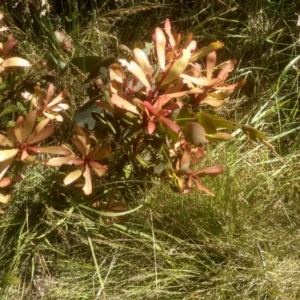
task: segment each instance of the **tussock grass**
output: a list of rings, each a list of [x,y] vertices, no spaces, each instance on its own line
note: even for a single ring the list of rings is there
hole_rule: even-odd
[[[13,10],[7,3],[4,8],[9,25],[19,42],[20,55],[32,61],[47,59],[68,61],[72,55],[109,55],[116,52],[118,43],[125,43],[130,46],[141,38],[150,40],[151,31],[168,16],[175,27],[184,31],[193,30],[201,45],[218,39],[224,41],[226,46],[220,53],[220,60],[235,58],[240,64],[233,78],[247,77],[247,87],[228,101],[220,113],[233,120],[256,126],[270,137],[280,156],[259,145],[248,142],[236,131],[236,141],[211,147],[203,164],[221,163],[226,169],[224,175],[204,181],[216,194],[215,199],[193,191],[187,195],[176,194],[162,182],[143,193],[136,193],[128,202],[128,208],[133,208],[142,203],[144,207],[126,217],[126,223],[105,225],[101,215],[86,209],[87,205],[71,190],[61,188],[59,182],[53,181],[53,170],[32,166],[26,179],[15,186],[15,195],[4,216],[0,217],[0,278],[4,278],[0,284],[2,299],[172,299],[300,299],[300,235],[299,108],[298,32],[296,18],[297,1],[229,1],[150,1],[146,4],[141,1],[123,1],[121,7],[113,7],[110,1],[103,2],[94,0],[88,9],[87,17],[81,15],[82,2],[66,1],[65,6],[56,6],[49,17],[41,18],[32,10],[30,16],[21,15],[23,5],[33,5],[26,0]],[[54,62],[53,67],[59,74],[58,85],[65,86],[71,90],[71,100],[78,105],[86,101],[86,96],[80,84],[83,80],[80,74],[62,74]],[[62,28],[71,36],[76,48],[68,57],[53,41],[53,31]],[[112,189],[121,184],[104,187],[104,192],[94,198],[107,202],[105,189]],[[130,183],[129,195],[137,188],[134,183]],[[124,194],[126,182],[115,196]],[[59,16],[55,10],[63,10]]]

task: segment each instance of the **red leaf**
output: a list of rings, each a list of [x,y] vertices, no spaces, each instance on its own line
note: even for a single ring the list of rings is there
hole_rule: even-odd
[[[178,125],[173,121],[167,118],[163,117],[160,116],[159,119],[167,126],[173,131],[176,133],[178,133],[181,129],[179,125]]]

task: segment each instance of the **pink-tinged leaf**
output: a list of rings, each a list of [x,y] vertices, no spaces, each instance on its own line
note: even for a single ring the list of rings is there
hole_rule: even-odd
[[[34,136],[35,135],[30,136],[27,141],[27,144],[30,145],[41,142],[42,141],[54,134],[55,128],[55,124],[51,124],[53,125],[50,125],[43,130],[38,133],[38,134]]]
[[[216,65],[217,55],[215,50],[207,55],[206,64],[206,75],[207,79],[211,79]]]
[[[72,154],[72,152],[64,147],[60,146],[49,146],[47,147],[28,147],[29,150],[38,153],[46,153],[60,155],[68,156]]]
[[[155,109],[151,103],[147,101],[143,101],[143,104],[148,110],[150,112],[154,115],[158,114],[157,113],[156,109]]]
[[[126,110],[135,114],[136,114],[140,115],[139,111],[136,109],[138,108],[126,100],[122,98],[115,94],[113,94],[111,98],[111,103],[116,106],[122,109]]]
[[[182,157],[180,163],[180,170],[183,171],[187,171],[190,165],[191,161],[191,147],[187,144],[185,147],[185,149],[182,155]]]
[[[152,69],[148,59],[144,51],[138,48],[135,48],[133,51],[135,61],[136,61],[141,68],[145,75],[150,79],[152,74]]]
[[[46,97],[45,102],[45,103],[47,106],[50,101],[54,93],[54,85],[51,83],[48,88]]]
[[[8,177],[3,178],[0,182],[0,188],[3,188],[9,186],[12,182],[10,178]]]
[[[165,36],[163,32],[160,28],[156,28],[155,33],[155,43],[157,52],[157,56],[160,67],[164,72],[165,69],[165,56],[166,40]]]
[[[26,149],[23,149],[21,153],[20,161],[21,160],[22,161],[26,160],[26,158],[30,156],[27,151]]]
[[[90,195],[92,192],[92,188],[91,175],[90,170],[87,164],[84,172],[83,175],[85,179],[85,184],[83,188],[83,190],[86,195]]]
[[[24,142],[26,141],[28,137],[31,133],[34,127],[37,117],[37,112],[38,111],[34,110],[30,112],[29,112],[27,116],[26,117],[23,128],[22,141]]]
[[[0,162],[3,162],[12,158],[16,156],[19,151],[19,149],[11,149],[7,150],[0,150]]]
[[[44,119],[38,123],[33,132],[33,136],[35,136],[41,132],[44,128],[50,121],[50,120],[51,119],[47,118],[45,119]]]
[[[177,133],[181,130],[180,126],[178,125],[173,121],[169,119],[164,117],[160,117],[159,119],[174,132]]]
[[[0,145],[4,147],[13,147],[13,143],[7,138],[3,135],[1,133],[0,135]]]
[[[68,93],[66,89],[65,88],[62,92],[49,103],[48,103],[47,107],[51,107],[56,105],[62,101],[67,97]]]
[[[184,50],[185,48],[189,47],[190,44],[193,39],[193,33],[191,32],[189,32],[183,45]],[[191,48],[190,50],[192,50]]]
[[[209,79],[204,77],[200,77],[198,78],[190,76],[186,74],[181,74],[180,77],[184,79],[183,82],[186,83],[188,81],[192,82],[192,83],[197,85],[206,87],[215,85],[216,83],[220,81],[220,79],[218,78],[213,79]]]
[[[226,63],[225,63],[218,75],[218,77],[220,80],[220,82],[222,82],[226,80],[229,75],[230,72],[232,72],[237,62],[234,60],[230,60]]]
[[[14,127],[14,134],[18,142],[21,144],[23,143],[23,133],[22,135],[23,130],[24,118],[23,116],[19,116],[16,121]]]
[[[176,60],[170,68],[170,69],[166,71],[168,73],[167,74],[162,83],[162,85],[166,85],[178,79],[181,74],[186,70],[190,56],[190,50],[188,49],[183,49],[182,52],[182,57]]]
[[[71,138],[71,140],[75,147],[76,147],[83,157],[86,157],[88,155],[87,150],[85,146],[80,139],[76,136],[76,137]]]
[[[197,164],[204,156],[205,158],[204,150],[205,152],[205,146],[200,146],[202,147],[198,147],[197,151],[194,154],[192,158],[191,163],[193,165]]]
[[[220,165],[216,165],[214,166],[203,168],[194,172],[195,175],[197,175],[197,177],[212,176],[216,176],[222,173],[223,173],[224,170],[222,166]]]
[[[68,161],[72,158],[68,157],[55,157],[50,159],[49,159],[47,163],[46,164],[47,166],[51,166],[56,167],[60,166],[64,164],[68,164]]]
[[[32,64],[28,61],[22,58],[16,57],[12,57],[7,59],[2,62],[1,66],[5,68],[10,67],[30,67],[31,65]]]
[[[187,48],[189,48],[191,52],[194,52],[197,48],[197,42],[194,40],[192,40],[188,46]]]
[[[171,24],[169,19],[167,18],[165,21],[165,29],[167,36],[168,34],[169,42],[172,48],[175,46],[175,41],[173,36],[171,32]]]
[[[0,203],[5,204],[7,204],[11,199],[11,195],[7,194],[9,195],[6,195],[0,194]],[[1,211],[0,209],[0,213],[3,213],[2,209]]]
[[[82,174],[82,171],[80,170],[76,170],[70,173],[65,177],[63,183],[64,181],[64,185],[68,185],[72,183],[78,179]]]
[[[155,102],[153,106],[156,108],[157,106],[156,104],[161,100],[162,100],[160,104],[162,105],[160,106],[164,106],[166,103],[175,98],[180,98],[188,94],[190,92],[188,91],[181,91],[183,92],[179,92],[170,94],[166,94],[159,96],[158,100]]]
[[[151,86],[145,74],[141,68],[136,62],[132,61],[129,63],[124,59],[119,59],[119,60],[122,65],[122,66],[126,66],[129,72],[131,72],[137,79],[141,81],[143,85],[144,85],[149,89],[151,89]]]
[[[215,195],[214,193],[209,190],[209,189],[202,185],[203,184],[198,181],[200,180],[192,179],[194,184],[195,184],[196,188],[201,192],[204,192],[214,197]]]
[[[198,50],[194,53],[192,55],[189,60],[189,62],[194,62],[200,59],[205,56],[209,53],[213,51],[215,51],[223,47],[224,44],[223,43],[218,41],[219,42],[214,42],[210,44],[206,47],[204,47]]]
[[[152,135],[156,128],[156,124],[150,120],[147,125],[147,131],[149,135]]]
[[[90,165],[98,176],[101,177],[105,174],[108,168],[106,167],[108,166],[104,166],[94,161],[90,161]]]

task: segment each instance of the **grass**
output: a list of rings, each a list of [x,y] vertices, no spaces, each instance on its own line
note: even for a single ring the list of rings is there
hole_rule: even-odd
[[[127,216],[124,223],[104,224],[102,215],[79,204],[79,197],[70,189],[64,190],[62,196],[60,182],[53,180],[55,171],[32,166],[26,179],[15,186],[15,197],[0,220],[0,278],[9,273],[0,283],[2,299],[171,299],[280,299],[287,300],[300,298],[299,236],[300,232],[299,112],[298,87],[299,72],[292,67],[298,62],[298,32],[295,14],[297,1],[292,4],[288,1],[192,1],[188,4],[168,1],[153,2],[147,6],[137,1],[124,1],[122,8],[109,7],[110,3],[95,0],[87,10],[91,12],[88,18],[79,18],[81,2],[73,6],[68,1],[61,15],[53,13],[49,18],[23,17],[18,9],[11,10],[7,5],[3,11],[16,38],[20,41],[19,54],[30,60],[52,58],[66,62],[69,57],[54,44],[52,35],[56,24],[65,28],[72,38],[76,47],[74,55],[87,55],[116,53],[118,41],[129,45],[142,38],[150,38],[151,30],[167,17],[174,21],[174,26],[185,31],[193,29],[200,44],[222,39],[227,47],[220,52],[221,59],[237,58],[239,66],[233,78],[247,77],[247,87],[233,97],[219,113],[228,118],[255,126],[267,134],[279,154],[272,153],[264,147],[245,140],[237,130],[235,142],[212,146],[204,164],[220,163],[225,167],[225,174],[204,182],[217,194],[214,198],[195,192],[184,195],[177,194],[162,182],[155,184],[146,193],[138,192],[130,196],[139,186],[137,181],[129,184],[127,208],[143,207]],[[55,61],[53,65],[59,75],[58,85],[65,86],[72,90],[71,100],[78,105],[85,101],[86,96],[80,85],[73,82],[83,82],[79,74],[73,75],[61,73]],[[127,183],[111,183],[110,189],[120,188],[115,197],[122,199]],[[106,194],[99,194],[97,199],[104,200]]]

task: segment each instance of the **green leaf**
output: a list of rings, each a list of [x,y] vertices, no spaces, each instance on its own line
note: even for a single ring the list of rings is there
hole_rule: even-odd
[[[237,129],[237,123],[229,121],[225,119],[218,116],[201,112],[200,112],[198,113],[197,114],[197,119],[201,119],[203,117],[200,115],[204,115],[205,117],[210,119],[213,123],[216,128],[221,129],[221,128],[226,129],[233,130]]]
[[[75,112],[74,117],[73,117],[76,124],[82,127],[88,126],[86,127],[90,130],[93,130],[96,123],[96,121],[93,117],[92,112],[101,113],[103,109],[96,104],[95,100],[91,100],[86,103],[78,110]]]
[[[255,128],[250,126],[242,125],[241,124],[241,128],[245,134],[246,134],[249,139],[253,141],[257,141],[257,139],[261,140],[266,146],[272,150],[274,150],[275,149],[273,145],[270,144],[267,140],[265,136],[262,132]]]
[[[185,125],[183,132],[186,141],[196,146],[197,146],[201,144],[207,143],[206,137],[206,133],[204,129],[199,123],[195,122],[190,122]]]
[[[189,108],[187,107],[183,107],[180,111],[177,117],[176,118],[176,123],[181,126],[184,126],[187,122],[196,121],[196,118],[195,113],[191,112]]]
[[[194,53],[192,55],[189,59],[189,62],[194,62],[205,56],[210,53],[219,49],[223,47],[223,43],[221,42],[214,42],[205,47],[204,47],[198,50]]]
[[[122,170],[123,174],[125,178],[125,179],[129,179],[132,172],[132,165],[130,164],[128,164],[124,166]]]
[[[8,114],[15,113],[17,110],[18,112],[18,107],[15,105],[10,105],[3,109],[0,114],[0,118]]]
[[[111,64],[115,62],[115,58],[113,57],[103,57],[105,58],[98,56],[85,56],[83,57],[77,57],[71,60],[70,63],[74,65],[83,72],[85,73],[89,73],[90,72],[94,69],[103,67],[108,68]]]
[[[213,134],[217,132],[216,127],[211,119],[207,115],[202,113],[198,113],[197,116],[197,120],[199,124],[203,126],[207,134]]]
[[[206,135],[206,139],[211,142],[228,141],[233,139],[233,136],[231,134],[223,132],[219,132],[212,134],[208,134]]]

